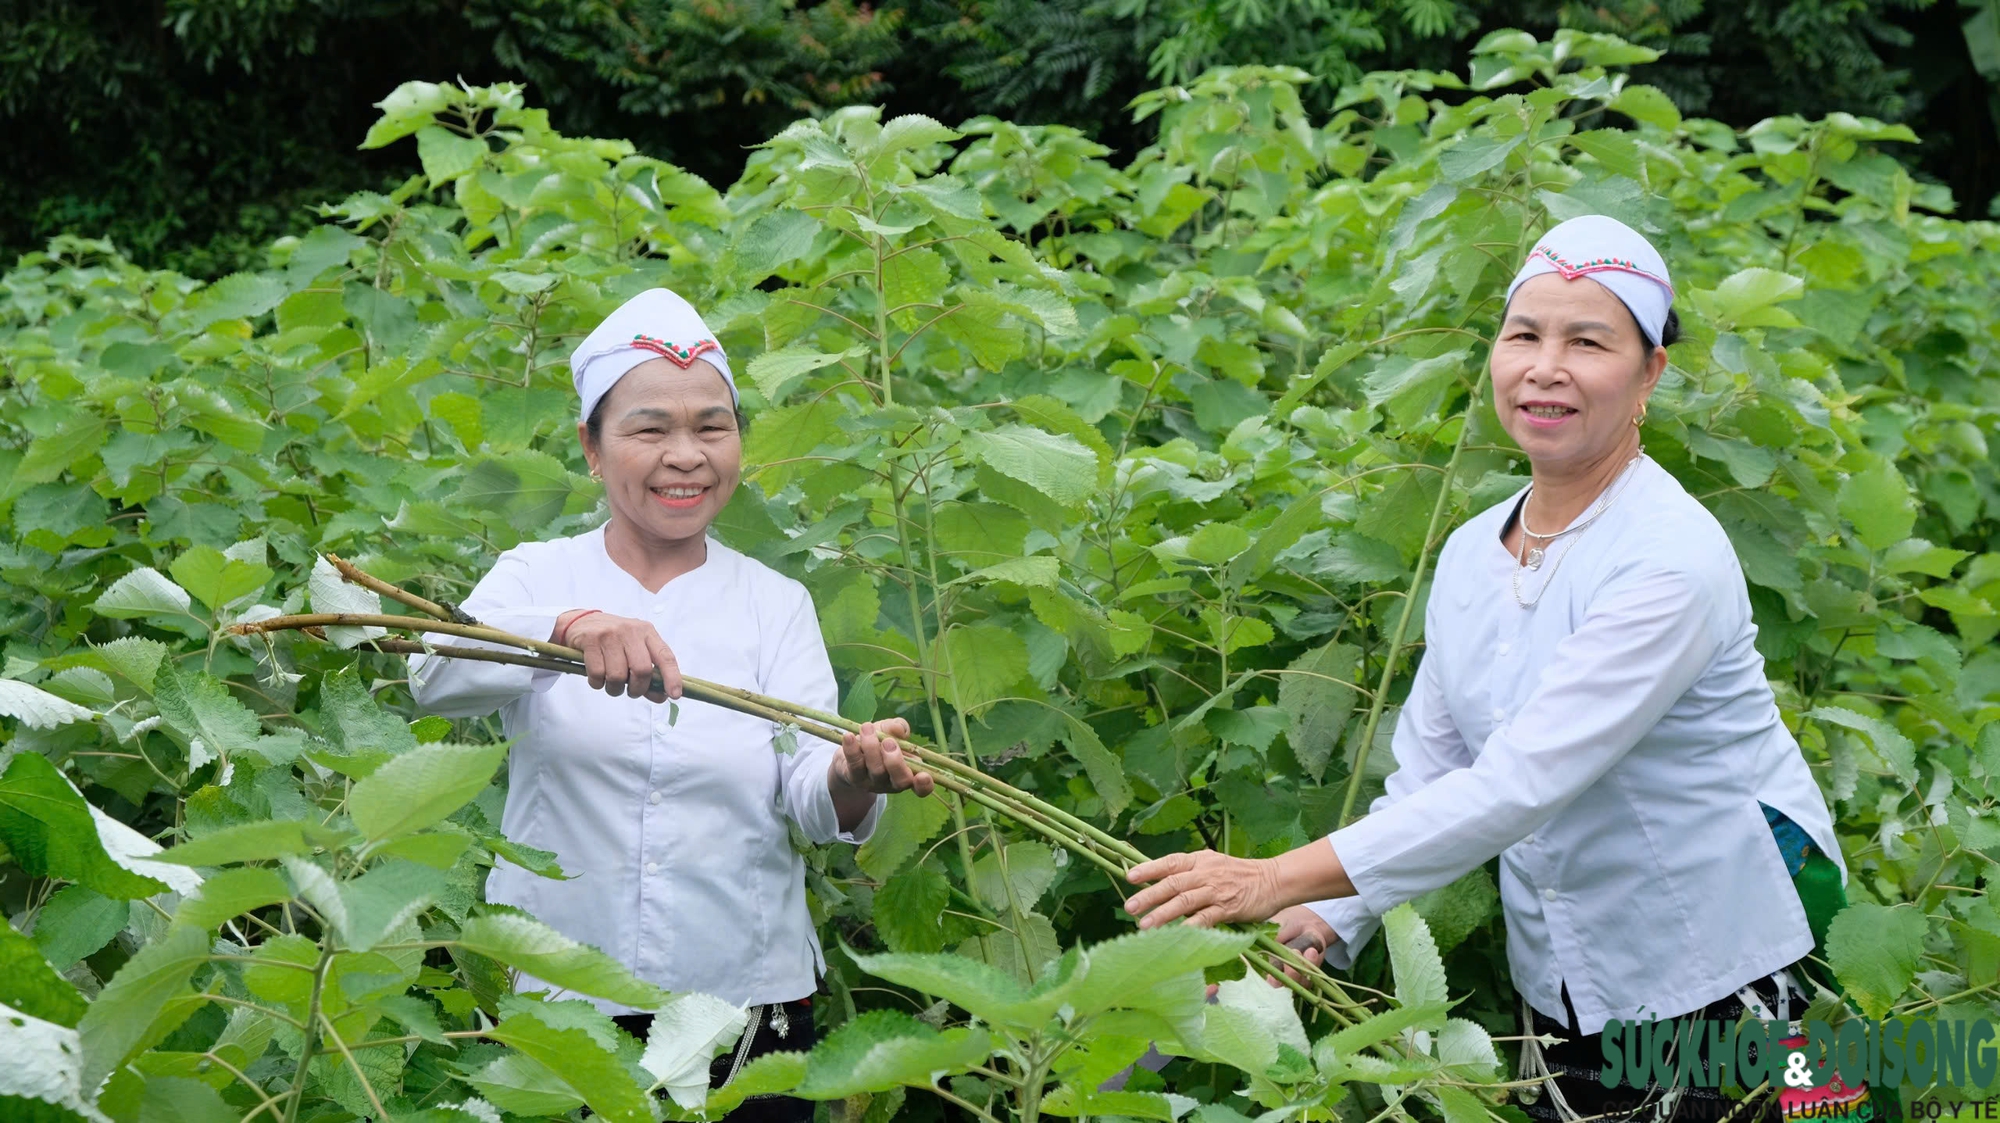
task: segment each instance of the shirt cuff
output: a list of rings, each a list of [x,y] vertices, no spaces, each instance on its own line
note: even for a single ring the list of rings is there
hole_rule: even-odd
[[[868,841],[876,829],[886,805],[887,795],[877,795],[870,809],[859,824],[851,831],[841,831],[838,827],[838,810],[833,808],[830,790],[823,787],[822,791],[828,805],[829,813],[835,825],[835,841],[859,845]]]
[[[527,638],[547,642],[556,622],[562,614],[573,610],[573,607],[527,607],[492,611],[478,615],[483,625]],[[530,690],[536,693],[547,692],[566,672],[535,668],[531,669]],[[503,650],[513,650],[496,644],[488,645]],[[450,641],[456,641],[456,637],[443,637]]]
[[[1396,888],[1382,872],[1383,864],[1378,858],[1386,831],[1393,830],[1390,816],[1370,815],[1334,832],[1327,838],[1356,892],[1354,899],[1370,915],[1378,917],[1417,894],[1398,895]]]
[[[1379,926],[1379,917],[1369,912],[1358,897],[1347,897],[1308,903],[1304,906],[1317,915],[1332,929],[1340,941],[1324,950],[1323,961],[1327,967],[1343,970],[1351,969],[1355,958],[1373,936]]]

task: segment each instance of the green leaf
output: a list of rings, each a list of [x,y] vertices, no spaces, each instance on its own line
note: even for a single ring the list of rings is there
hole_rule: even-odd
[[[1763,323],[1756,314],[1776,303],[1798,298],[1804,292],[1804,282],[1800,278],[1761,267],[1755,267],[1734,272],[1715,289],[1715,305],[1722,320],[1729,325]]]
[[[1359,695],[1353,684],[1360,673],[1361,650],[1351,645],[1333,642],[1308,650],[1293,660],[1279,679],[1277,705],[1291,717],[1287,739],[1298,762],[1315,781],[1322,777]]]
[[[1678,129],[1681,123],[1681,114],[1670,98],[1657,87],[1634,84],[1623,88],[1610,104],[1610,108],[1637,121],[1670,131]]]
[[[231,756],[255,750],[261,735],[261,726],[257,716],[235,699],[222,682],[198,671],[183,672],[169,662],[159,668],[154,681],[155,703],[167,724],[186,738],[191,747],[200,743],[211,756]]]
[[[383,614],[385,610],[381,596],[361,586],[348,582],[324,556],[316,556],[308,584],[308,605],[313,613],[354,614]],[[388,630],[380,627],[328,627],[327,640],[342,648],[350,648],[366,640],[386,635]]]
[[[167,934],[141,948],[118,971],[83,1014],[77,1026],[84,1057],[82,1076],[84,1087],[95,1088],[103,1078],[124,1065],[134,1053],[145,1046],[154,1025],[171,1000],[187,992],[189,977],[208,957],[211,936],[205,931],[190,927],[170,928]]]
[[[253,910],[292,899],[291,889],[275,870],[265,867],[248,867],[217,872],[204,880],[197,895],[184,899],[174,913],[173,924],[213,931],[228,920]]]
[[[1936,546],[1924,539],[1910,538],[1897,543],[1888,549],[1883,559],[1885,571],[1891,573],[1917,572],[1940,579],[1949,579],[1957,565],[1967,558],[1973,556],[1972,552]]]
[[[150,567],[139,567],[117,580],[93,603],[93,610],[100,615],[121,618],[128,618],[162,614],[187,614],[193,604],[188,593],[165,576]]]
[[[130,905],[126,902],[106,897],[82,885],[71,885],[59,891],[43,905],[36,917],[34,941],[51,966],[59,970],[66,970],[78,961],[104,947],[130,920]],[[21,1009],[27,1009],[19,1003],[0,995],[0,1000]]]
[[[429,908],[449,887],[444,871],[411,861],[393,860],[380,863],[359,878],[341,884],[339,891],[344,915],[340,927],[344,946],[351,951],[368,951]]]
[[[521,1116],[562,1116],[583,1105],[583,1099],[555,1070],[523,1053],[507,1053],[467,1076],[465,1081],[503,1111]]]
[[[1095,491],[1097,461],[1094,452],[1074,438],[1019,424],[1009,424],[988,432],[975,431],[964,434],[964,447],[969,455],[1000,473],[1026,484],[1059,503],[1075,506]]]
[[[743,281],[755,283],[804,256],[810,251],[821,226],[820,221],[808,212],[785,208],[765,214],[750,224],[735,247],[736,272]]]
[[[1017,557],[978,569],[946,583],[947,585],[968,582],[1006,582],[1027,587],[1055,589],[1060,579],[1060,565],[1057,558],[1046,555],[1037,555],[1028,557]]]
[[[1623,129],[1595,129],[1572,135],[1567,142],[1594,159],[1609,171],[1642,183],[1647,180],[1645,163],[1633,135]]]
[[[38,942],[20,934],[10,925],[0,922],[0,1004],[18,1012],[66,1027],[74,1027],[87,1009],[87,1004],[75,986],[60,976],[53,965],[45,959]],[[38,936],[49,917],[49,906],[44,906],[38,924]]]
[[[1909,738],[1882,720],[1839,706],[1820,706],[1804,714],[1805,719],[1834,724],[1864,734],[1894,774],[1906,784],[1914,785],[1917,781],[1915,746]]]
[[[1025,910],[1034,908],[1056,879],[1057,869],[1053,852],[1042,842],[1009,843],[1005,849],[1007,876],[1001,877],[999,856],[990,850],[975,861],[969,883],[975,895],[997,913],[1003,913],[1011,907],[1008,891],[1010,885],[1021,908]]]
[[[1077,980],[1063,996],[1079,1017],[1110,1009],[1173,1009],[1181,999],[1174,993],[1178,981],[1192,977],[1197,1002],[1202,992],[1198,972],[1233,961],[1254,943],[1254,933],[1197,927],[1182,923],[1130,933],[1087,948]]]
[[[95,648],[96,652],[112,670],[148,693],[152,691],[157,671],[167,653],[167,647],[158,641],[137,637],[124,637]]]
[[[1916,520],[1916,504],[1906,481],[1890,459],[1878,458],[1867,468],[1848,477],[1838,490],[1839,513],[1853,526],[1860,540],[1872,550],[1885,550],[1909,537]]]
[[[1272,407],[1272,416],[1279,418],[1290,418],[1293,411],[1308,394],[1329,376],[1344,367],[1368,348],[1368,342],[1350,341],[1329,349],[1320,357],[1309,377],[1296,382]]]
[[[312,823],[302,820],[264,820],[227,827],[168,849],[154,856],[154,860],[183,866],[214,866],[308,854],[315,848],[315,842],[309,835],[317,834]]]
[[[419,158],[425,175],[434,187],[454,181],[475,170],[489,153],[486,142],[479,138],[464,136],[434,125],[426,125],[417,131]]]
[[[822,352],[810,347],[794,345],[763,353],[750,360],[746,373],[770,402],[777,404],[796,380],[816,370],[866,354],[866,348],[858,346],[842,352]]]
[[[963,1072],[987,1059],[990,1039],[983,1029],[954,1029],[942,1033],[902,1013],[874,1009],[840,1026],[807,1055],[805,1075],[794,1094],[808,1099],[839,1099],[862,1092],[877,1092],[900,1086],[931,1087],[938,1075]]]
[[[1426,358],[1413,360],[1403,356],[1394,356],[1385,360],[1362,381],[1367,403],[1372,407],[1383,408],[1401,426],[1406,428],[1435,413],[1447,388],[1457,382],[1469,359],[1469,351],[1457,350]]]
[[[1445,973],[1440,954],[1428,928],[1413,906],[1406,903],[1383,915],[1382,924],[1392,966],[1397,1002],[1407,1006],[1425,1006],[1449,1002]]]
[[[1094,790],[1104,803],[1107,813],[1115,816],[1129,806],[1133,798],[1133,792],[1121,762],[1105,745],[1095,730],[1083,719],[1064,711],[1065,727],[1057,736],[1067,750],[1084,768]]]
[[[129,872],[107,853],[87,803],[62,774],[37,752],[16,752],[0,777],[0,841],[10,850],[16,863],[30,876],[55,878],[80,883],[106,896],[121,899],[146,898],[167,889],[160,881]]]
[[[1847,997],[1859,1004],[1865,1017],[1883,1019],[1915,978],[1930,923],[1921,910],[1910,906],[1891,907],[1860,901],[1850,905],[1834,917],[1826,936],[1827,958]]]
[[[950,808],[944,797],[919,797],[908,791],[891,795],[873,834],[856,852],[856,861],[863,872],[877,879],[887,878],[901,868],[922,844],[934,836],[950,818]]]
[[[366,776],[390,758],[414,751],[419,745],[407,722],[380,706],[354,669],[346,669],[321,679],[322,736],[355,760],[355,767],[344,766],[340,769],[350,775]]]
[[[556,1074],[584,1100],[594,1114],[617,1123],[652,1123],[646,1094],[616,1054],[598,1044],[584,1028],[557,1028],[547,1020],[550,1015],[525,1007],[488,1031],[487,1037],[513,1047]]]
[[[627,968],[595,948],[571,940],[541,922],[524,915],[495,911],[466,920],[454,944],[528,973],[556,987],[642,1009],[655,1009],[665,1002],[667,993],[633,975]]]
[[[97,716],[93,711],[24,682],[12,679],[0,679],[0,716],[15,718],[23,727],[33,729],[51,729],[74,722],[92,720]]]
[[[1456,140],[1438,156],[1438,172],[1449,182],[1458,183],[1472,179],[1500,166],[1523,139],[1525,134],[1518,133],[1510,137],[1471,136]]]
[[[451,104],[451,88],[432,82],[410,81],[401,84],[384,100],[375,104],[385,112],[371,127],[359,148],[365,149],[379,148],[418,131]]]
[[[290,294],[290,288],[282,277],[270,274],[236,273],[225,277],[204,289],[189,305],[192,327],[199,331],[219,321],[255,318],[271,311]]]
[[[87,1093],[81,1077],[81,1055],[75,1032],[60,1024],[38,1018],[0,1005],[0,1053],[10,1062],[0,1069],[0,1110],[11,1123],[75,1123],[104,1123],[107,1117],[93,1107],[94,1091]]]
[[[354,784],[347,803],[352,822],[372,844],[429,827],[458,810],[487,786],[508,751],[505,744],[469,745],[438,743],[418,747],[398,756]]]
[[[945,943],[940,919],[950,899],[950,886],[943,875],[920,866],[891,876],[875,894],[872,916],[877,935],[892,952],[934,954],[942,951]],[[933,799],[932,803],[942,806],[942,801]]]
[[[945,126],[931,117],[919,114],[897,116],[885,124],[876,140],[869,147],[866,158],[871,178],[885,175],[894,154],[935,144],[958,140],[961,134]]]
[[[1027,675],[1029,663],[1028,649],[1022,639],[1013,631],[995,625],[958,625],[945,634],[942,646],[945,695],[958,710],[972,712],[1014,693],[1014,689]]]
[[[13,468],[11,478],[0,492],[0,499],[18,494],[29,485],[52,481],[80,461],[98,451],[104,443],[106,424],[103,418],[93,413],[76,411],[47,435],[37,437],[29,443],[25,455]]]
[[[923,307],[940,303],[950,282],[949,270],[942,257],[934,250],[922,246],[899,251],[882,262],[883,295],[892,310],[910,306],[911,312],[922,312],[921,320],[928,321],[936,312]]]

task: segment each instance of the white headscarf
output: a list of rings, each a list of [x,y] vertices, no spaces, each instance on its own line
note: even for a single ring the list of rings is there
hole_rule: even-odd
[[[1547,232],[1534,247],[1507,290],[1508,301],[1525,281],[1545,273],[1559,273],[1567,279],[1585,276],[1607,288],[1628,308],[1649,341],[1659,346],[1674,292],[1664,259],[1648,240],[1625,224],[1607,216],[1589,215],[1567,220]]]
[[[580,343],[570,358],[575,386],[580,398],[580,418],[587,420],[598,403],[627,372],[644,361],[663,357],[685,369],[698,358],[716,367],[728,385],[734,404],[741,402],[725,353],[694,307],[679,295],[661,287],[640,293],[618,308]]]

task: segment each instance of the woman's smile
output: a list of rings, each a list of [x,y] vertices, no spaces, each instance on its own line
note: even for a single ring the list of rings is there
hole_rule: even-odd
[[[1575,408],[1561,403],[1541,401],[1522,402],[1518,408],[1526,423],[1540,429],[1551,429],[1559,427],[1580,412]]]
[[[653,487],[648,490],[657,504],[672,510],[687,510],[699,507],[710,488],[703,485],[675,485],[666,487]]]

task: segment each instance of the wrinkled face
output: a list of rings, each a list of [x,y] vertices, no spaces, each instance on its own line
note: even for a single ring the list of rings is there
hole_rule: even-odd
[[[1662,347],[1646,353],[1641,332],[1629,309],[1610,291],[1588,277],[1569,279],[1553,273],[1534,277],[1516,291],[1489,360],[1496,408],[1501,424],[1527,454],[1537,470],[1586,467],[1618,453],[1634,435],[1633,422],[1663,372],[1667,357]]]
[[[645,540],[673,544],[702,536],[729,500],[740,479],[742,445],[731,394],[719,371],[702,359],[684,369],[661,357],[635,366],[616,383],[602,403],[600,438],[594,445],[584,425],[578,427],[592,470],[601,474],[612,515]]]

